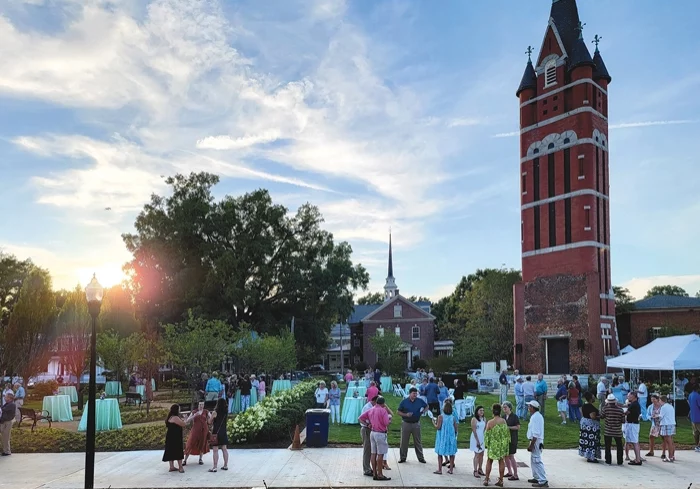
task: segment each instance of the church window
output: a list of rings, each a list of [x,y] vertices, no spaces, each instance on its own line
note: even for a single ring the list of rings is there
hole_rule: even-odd
[[[549,210],[549,247],[555,247],[556,245],[556,210],[555,212],[556,206],[554,202],[548,204]]]
[[[571,198],[567,198],[565,201],[565,244],[569,244],[572,242],[571,221]]]
[[[384,336],[384,329],[383,327],[379,327],[378,329],[377,327],[376,334],[378,336]]]
[[[591,230],[591,221],[590,210],[590,206],[584,206],[584,230],[589,231]]]
[[[565,138],[563,142],[563,144],[569,144],[570,142],[570,138]]]
[[[534,249],[536,250],[540,249],[541,245],[540,236],[540,206],[535,206],[533,210],[533,217],[534,239]]]
[[[399,326],[396,326],[395,329],[395,335],[400,337],[401,335],[401,330]]]
[[[557,81],[556,66],[556,60],[550,60],[545,66],[545,88],[556,85]]]
[[[533,151],[533,154],[538,154],[539,152],[539,148],[535,148]]]
[[[394,317],[397,318],[401,318],[402,316],[402,306],[399,304],[394,306]]]
[[[522,193],[523,195],[527,194],[527,174],[525,171],[522,175]]]
[[[554,149],[555,146],[554,143],[549,143],[548,148],[548,150]]]
[[[585,158],[579,158],[578,163],[578,177],[579,179],[583,179],[585,178],[584,159]]]
[[[416,325],[412,327],[412,340],[420,340],[420,327]]]

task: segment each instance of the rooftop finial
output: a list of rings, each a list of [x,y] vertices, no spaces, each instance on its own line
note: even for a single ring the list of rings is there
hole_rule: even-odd
[[[533,47],[529,45],[526,51],[527,56],[528,54],[528,62],[531,62],[531,55],[533,52]]]
[[[594,43],[596,47],[595,51],[596,53],[599,52],[598,46],[601,40],[602,40],[602,36],[599,36],[596,34],[591,42]]]
[[[577,24],[576,30],[579,31],[579,39],[583,39],[583,29],[586,24],[579,21],[578,26]]]

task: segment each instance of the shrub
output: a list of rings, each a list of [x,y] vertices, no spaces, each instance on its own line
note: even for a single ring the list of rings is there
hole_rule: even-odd
[[[49,381],[36,383],[32,391],[32,396],[38,398],[42,399],[47,396],[53,396],[58,389],[58,384],[54,379]]]
[[[428,367],[428,362],[423,359],[416,357],[414,357],[413,362],[413,366],[414,370],[423,369],[427,369]]]
[[[43,453],[84,452],[86,443],[85,433],[78,433],[56,428],[38,428],[33,434],[29,428],[22,427],[12,429],[12,448],[14,453]],[[164,425],[150,426],[104,432],[98,432],[96,436],[96,451],[114,451],[149,450],[158,449],[164,446],[166,429]]]
[[[353,364],[352,370],[361,373],[362,373],[369,368],[367,363],[362,361],[363,362],[359,362],[354,365]]]

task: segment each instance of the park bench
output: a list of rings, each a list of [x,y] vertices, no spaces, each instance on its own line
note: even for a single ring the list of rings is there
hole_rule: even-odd
[[[31,431],[34,432],[37,422],[45,420],[49,422],[49,428],[51,428],[52,418],[48,411],[41,411],[37,413],[34,409],[28,408],[20,407],[20,421],[18,424],[18,429],[21,425],[21,422],[25,419],[29,419],[33,421]]]
[[[125,395],[125,405],[130,404],[139,405],[139,411],[140,411],[143,403],[150,404],[150,402],[144,399],[142,395],[136,392],[126,392]]]

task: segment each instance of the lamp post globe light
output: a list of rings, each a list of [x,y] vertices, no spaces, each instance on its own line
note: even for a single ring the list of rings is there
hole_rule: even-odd
[[[86,445],[85,472],[85,476],[84,489],[94,489],[94,483],[95,440],[96,436],[96,323],[99,315],[104,292],[104,290],[94,275],[92,279],[85,289],[89,312],[92,318],[90,357],[90,365],[87,422]]]

